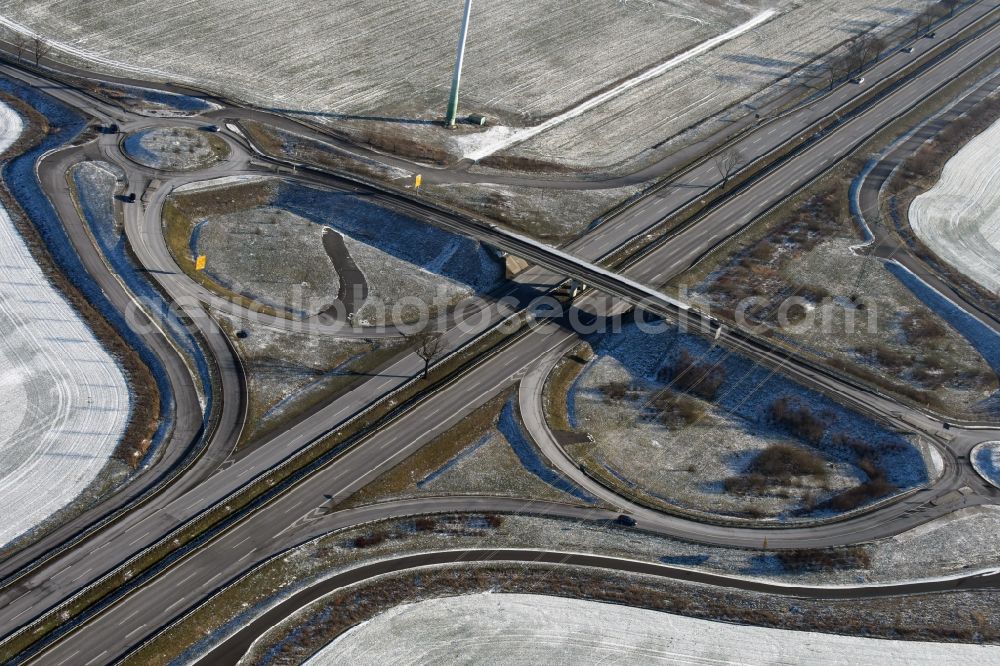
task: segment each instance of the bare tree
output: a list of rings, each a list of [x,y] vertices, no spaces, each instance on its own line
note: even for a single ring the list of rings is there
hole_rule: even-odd
[[[16,33],[14,37],[13,44],[18,62],[21,63],[25,50],[28,48],[29,42],[28,38],[24,35],[20,33]]]
[[[885,49],[888,46],[883,38],[875,35],[870,35],[865,41],[863,54],[864,64],[866,65],[877,60],[879,56]]]
[[[737,171],[742,164],[744,160],[742,153],[734,147],[715,157],[714,163],[717,169],[722,178],[720,189],[724,189],[728,183],[729,178]]]
[[[940,0],[940,4],[947,12],[947,16],[949,17],[953,16],[956,9],[961,4],[961,0]]]
[[[47,41],[39,37],[34,37],[32,41],[34,53],[34,63],[36,67],[39,66],[40,60],[48,54],[51,49],[51,47]]]
[[[870,34],[866,34],[858,37],[849,43],[846,57],[846,61],[848,66],[848,73],[860,73],[868,64],[877,60],[878,55],[883,51],[886,45],[884,39]]]
[[[828,90],[832,90],[836,84],[850,73],[850,65],[848,64],[846,55],[839,55],[829,58],[823,66],[823,71],[826,78]]]
[[[423,330],[419,332],[411,335],[403,334],[409,341],[414,344],[414,351],[424,362],[423,377],[426,381],[429,375],[429,369],[432,362],[443,352],[445,347],[444,338],[441,334],[428,330]]]

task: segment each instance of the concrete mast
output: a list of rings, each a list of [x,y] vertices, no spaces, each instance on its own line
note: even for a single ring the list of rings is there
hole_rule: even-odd
[[[446,126],[455,126],[458,106],[458,99],[460,80],[470,16],[472,0],[465,0],[465,5],[463,19],[458,43],[456,61],[451,88],[446,117]]]

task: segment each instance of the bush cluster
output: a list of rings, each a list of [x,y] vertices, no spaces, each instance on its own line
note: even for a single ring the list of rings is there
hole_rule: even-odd
[[[801,549],[776,552],[777,557],[784,570],[790,572],[825,571],[843,569],[868,569],[871,565],[871,557],[867,550],[859,545],[850,547],[830,549]]]
[[[813,413],[808,405],[798,404],[786,397],[782,397],[773,402],[770,408],[770,417],[773,422],[787,429],[797,436],[814,445],[819,443],[826,431],[827,425],[823,419]]]
[[[691,394],[709,401],[713,401],[726,377],[726,372],[723,366],[711,363],[696,363],[693,358],[686,350],[682,350],[674,364],[663,368],[659,374],[661,381],[669,382],[675,389]]]

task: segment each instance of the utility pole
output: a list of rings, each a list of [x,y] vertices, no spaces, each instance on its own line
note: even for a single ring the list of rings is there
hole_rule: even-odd
[[[465,5],[463,19],[457,49],[456,63],[452,82],[445,124],[450,127],[455,126],[458,106],[458,98],[461,72],[471,10],[472,0],[465,0]]]

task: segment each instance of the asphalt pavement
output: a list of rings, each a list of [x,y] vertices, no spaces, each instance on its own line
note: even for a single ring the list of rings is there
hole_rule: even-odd
[[[248,518],[243,524],[195,553],[94,619],[82,632],[72,634],[45,653],[45,663],[93,663],[109,661],[201,599],[205,593],[271,554],[336,527],[338,520],[356,520],[358,514],[327,513],[328,496],[345,497],[515,381],[520,373],[546,352],[575,335],[557,326],[549,336],[533,333],[484,362],[475,372],[427,398],[424,402],[331,465]],[[207,507],[331,429],[418,372],[423,363],[411,354],[396,360],[357,390],[317,411],[203,483],[162,501],[155,514],[140,512],[115,531],[98,534],[90,551],[45,567],[23,581],[20,597],[5,589],[0,614],[5,633],[165,534],[182,520]],[[887,101],[845,122],[846,131],[832,132],[722,204],[628,269],[630,277],[653,284],[683,270],[715,243],[737,231],[855,147],[858,136],[876,131],[892,113],[918,103],[927,94],[996,48],[995,28],[923,73],[916,82],[900,86]],[[569,249],[583,259],[596,259],[716,185],[719,176],[707,162],[700,168],[684,173],[684,183],[672,185],[602,226]],[[173,264],[159,231],[158,207],[168,192],[191,176],[175,177],[154,193],[143,215],[137,206],[127,209],[126,230],[143,265],[154,269],[162,287],[180,302],[229,307],[188,279]],[[906,522],[893,515],[888,524],[872,520],[867,525],[844,522],[790,537],[800,544],[842,543],[894,533],[899,527],[926,521],[929,517],[910,504]],[[761,534],[662,517],[662,532],[716,543],[759,544]],[[749,154],[764,154],[782,143],[784,133],[794,131],[793,113],[768,122],[743,139]],[[231,414],[238,413],[240,373],[234,362],[226,366],[218,337],[212,347],[222,360],[222,385]],[[230,160],[190,179],[255,172],[248,155],[236,148]],[[562,281],[562,274],[533,268],[520,281],[545,288]],[[129,164],[130,184],[142,184],[163,174],[149,173]],[[434,511],[436,505],[415,503],[400,512]],[[498,308],[490,313],[480,331],[509,312]],[[466,343],[470,334],[449,333],[454,348]],[[210,340],[221,335],[206,322],[201,330]],[[894,56],[877,66],[895,72]],[[110,145],[104,157],[121,161]],[[230,435],[239,431],[234,418],[227,427]],[[865,75],[872,81],[880,75],[877,70]],[[476,236],[493,238],[480,228]],[[488,509],[490,498],[477,500]],[[121,112],[102,108],[110,116]],[[807,117],[794,120],[808,125]]]

